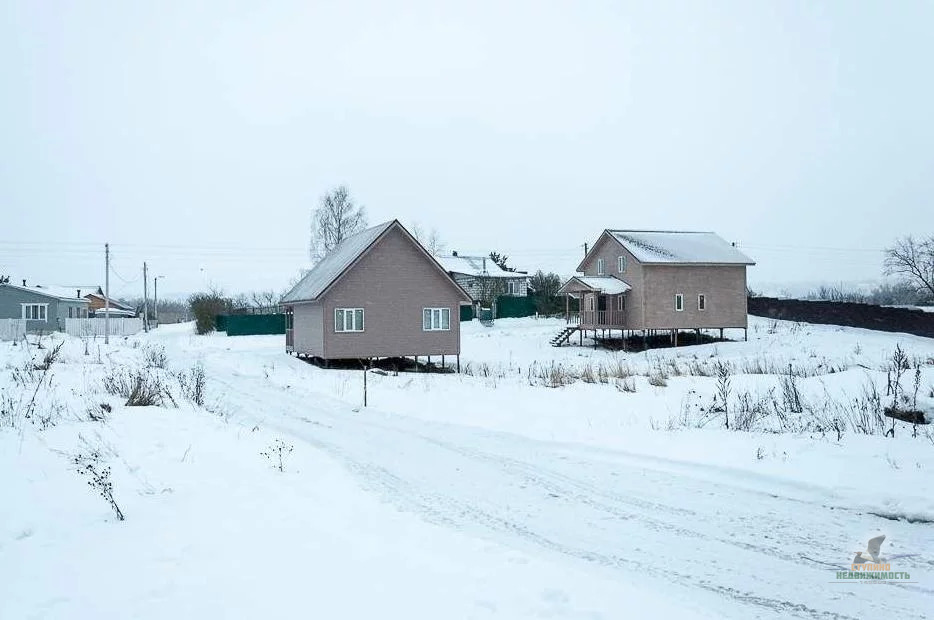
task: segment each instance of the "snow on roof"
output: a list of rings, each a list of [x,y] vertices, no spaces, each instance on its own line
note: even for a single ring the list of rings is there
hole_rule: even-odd
[[[687,263],[753,265],[754,261],[713,232],[675,231],[608,230],[636,259],[643,263],[665,263],[680,264]]]
[[[517,278],[526,277],[526,274],[504,270],[488,257],[469,256],[437,255],[433,257],[441,264],[444,269],[450,273],[456,273],[478,277],[503,278]]]
[[[574,276],[562,286],[559,292],[564,292],[579,291],[583,288],[574,286],[575,281],[581,283],[586,287],[604,294],[613,295],[627,292],[632,289],[627,283],[613,276]]]
[[[40,294],[52,298],[70,301],[87,303],[86,299],[77,297],[77,289],[73,289],[62,287],[39,285],[25,287],[9,283],[4,285],[16,289]]]
[[[103,316],[109,312],[110,316],[120,316],[133,317],[137,314],[134,310],[123,308],[111,307],[109,311],[102,308],[99,309],[94,312],[95,316]]]
[[[392,220],[367,229],[349,237],[343,241],[321,260],[281,299],[283,303],[314,300],[321,294],[364,252],[387,230],[396,222]]]

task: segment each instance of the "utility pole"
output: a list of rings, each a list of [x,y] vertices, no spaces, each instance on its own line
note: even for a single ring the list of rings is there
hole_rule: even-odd
[[[105,243],[105,344],[109,344],[109,326],[110,312],[109,289],[110,254],[109,249],[109,243]]]
[[[144,299],[143,318],[144,331],[149,332],[148,313],[148,278],[147,263],[144,261],[143,268]]]
[[[160,278],[164,278],[164,276],[156,276],[153,278],[154,286],[154,321],[157,328],[159,324],[158,315],[158,281]]]

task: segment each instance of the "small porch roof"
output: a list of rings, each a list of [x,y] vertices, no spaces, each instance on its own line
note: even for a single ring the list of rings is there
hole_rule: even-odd
[[[627,283],[613,276],[575,276],[568,280],[558,291],[559,294],[582,293],[596,293],[610,295],[616,295],[628,292],[631,288]]]

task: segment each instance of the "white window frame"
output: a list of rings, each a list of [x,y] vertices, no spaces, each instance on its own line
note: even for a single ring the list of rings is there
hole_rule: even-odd
[[[698,311],[706,311],[706,294],[698,294]]]
[[[680,312],[684,311],[684,304],[683,293],[676,293],[674,301],[675,307],[675,311]]]
[[[617,298],[617,311],[620,312],[625,311],[625,296],[623,295],[618,295]]]
[[[21,303],[21,315],[23,320],[29,320],[48,321],[48,303]],[[28,314],[27,308],[33,308],[36,310],[33,317],[26,316]]]
[[[625,273],[627,265],[627,257],[624,255],[620,255],[618,258],[618,273]]]
[[[450,331],[451,327],[451,309],[446,307],[427,307],[422,309],[422,317],[423,331]],[[445,328],[445,315],[447,319],[446,322],[447,326]]]
[[[597,271],[597,275],[601,276],[605,275],[605,258],[597,258],[596,265]]]
[[[507,280],[507,294],[515,296],[519,294],[519,283],[514,280]]]
[[[364,332],[365,324],[365,309],[357,307],[355,308],[347,308],[342,307],[334,309],[334,331],[337,333],[360,333]],[[358,311],[359,313],[359,326],[357,322]]]

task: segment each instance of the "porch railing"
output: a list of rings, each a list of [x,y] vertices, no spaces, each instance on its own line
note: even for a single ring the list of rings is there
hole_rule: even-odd
[[[286,329],[286,346],[289,348],[293,347],[293,329]]]
[[[625,326],[625,311],[607,311],[583,311],[571,312],[568,316],[568,323],[573,324],[592,326],[604,326],[621,327]]]

